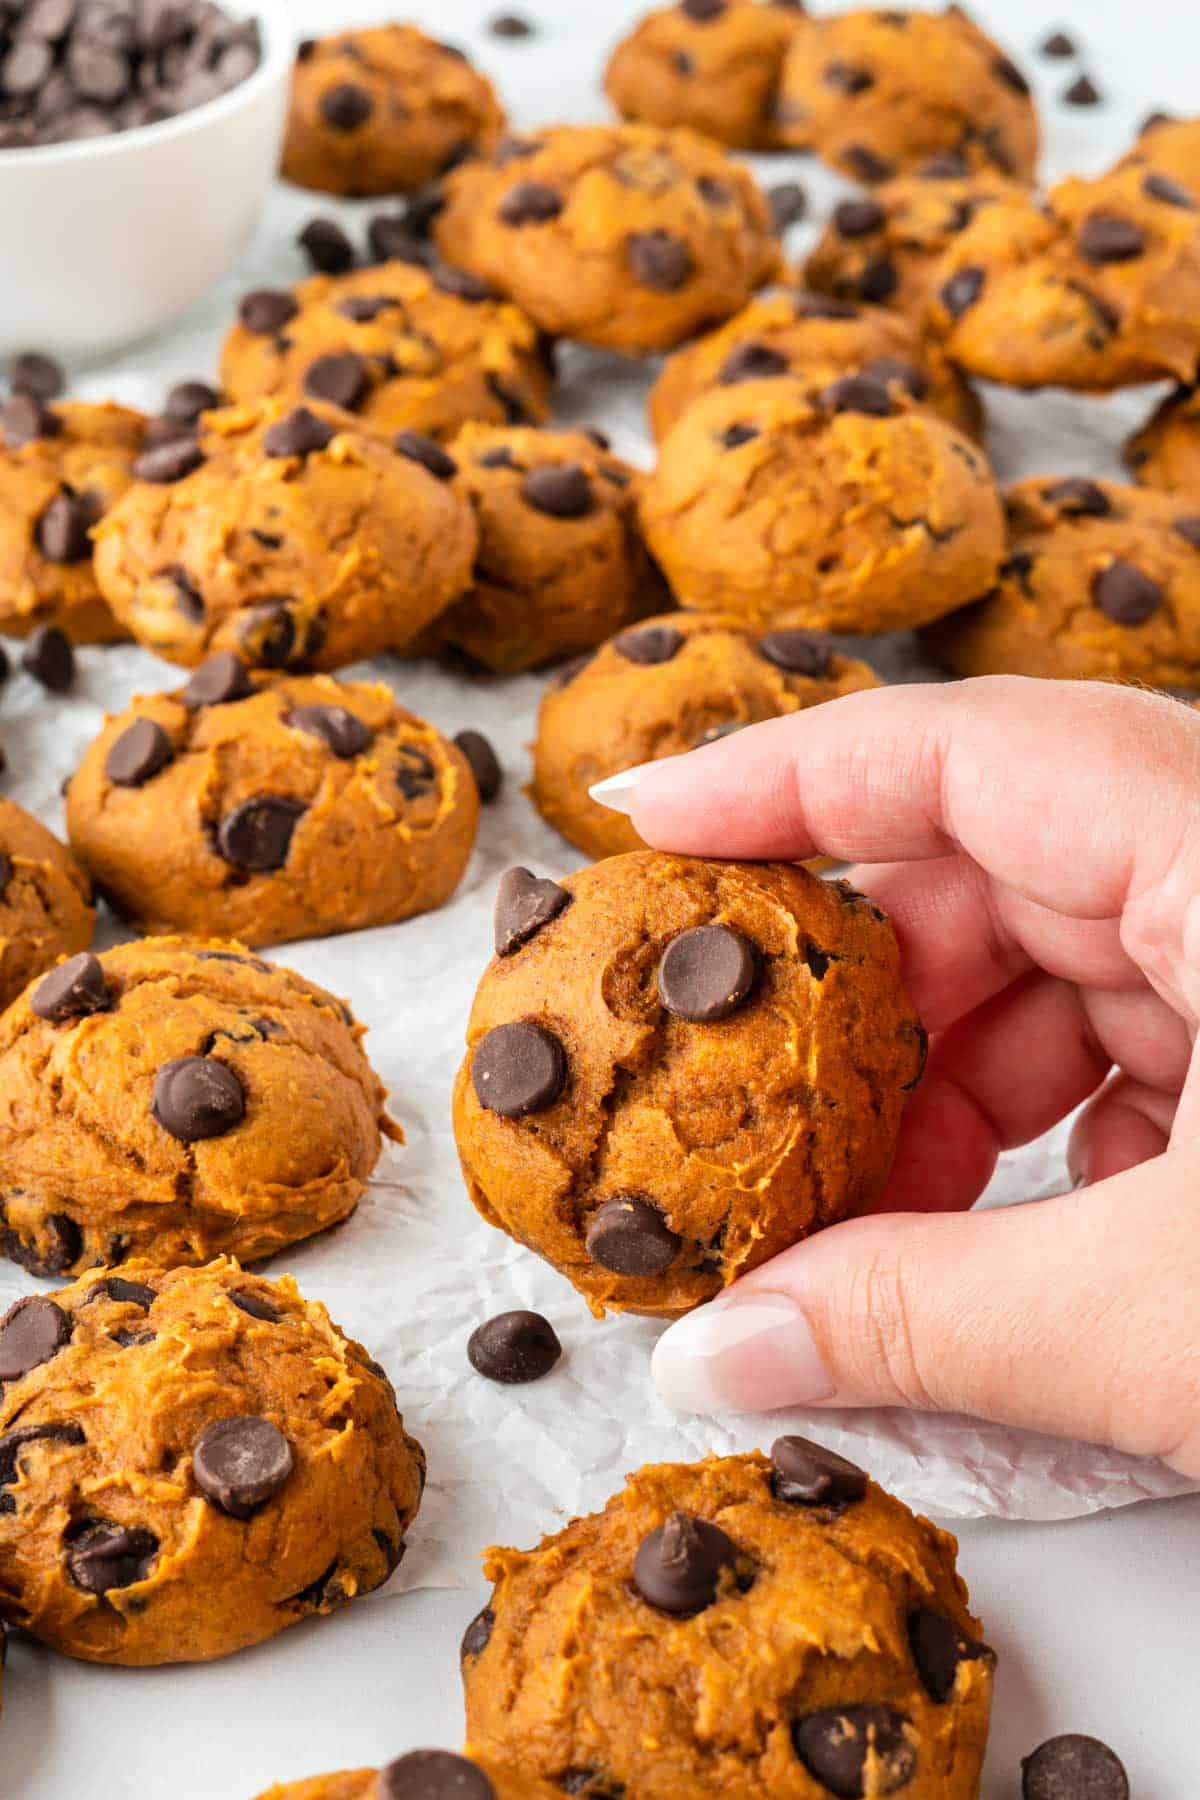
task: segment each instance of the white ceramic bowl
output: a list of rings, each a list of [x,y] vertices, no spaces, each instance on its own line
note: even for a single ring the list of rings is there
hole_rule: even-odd
[[[79,363],[162,328],[229,270],[250,238],[277,168],[295,44],[288,0],[256,0],[244,10],[260,19],[263,59],[248,80],[225,94],[178,117],[103,138],[0,152],[0,358],[27,349],[43,350]],[[239,0],[227,0],[228,11],[239,16]]]

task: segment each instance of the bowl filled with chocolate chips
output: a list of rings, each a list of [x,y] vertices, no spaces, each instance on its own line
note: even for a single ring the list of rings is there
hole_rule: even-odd
[[[75,0],[0,0],[0,356],[37,344],[78,362],[161,328],[210,287],[236,259],[254,228],[278,161],[293,45],[288,0]]]

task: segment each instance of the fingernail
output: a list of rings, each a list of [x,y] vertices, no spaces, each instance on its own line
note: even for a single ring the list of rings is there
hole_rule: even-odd
[[[619,813],[627,815],[631,812],[632,795],[645,772],[652,764],[641,764],[619,772],[596,783],[589,788],[589,796],[600,805]]]
[[[675,1410],[702,1413],[767,1410],[784,1405],[811,1405],[833,1397],[835,1386],[802,1307],[784,1293],[763,1291],[723,1296],[685,1316],[663,1333],[652,1355],[652,1374],[662,1396]]]

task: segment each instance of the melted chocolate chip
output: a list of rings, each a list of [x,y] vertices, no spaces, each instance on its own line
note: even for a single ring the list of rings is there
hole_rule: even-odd
[[[194,437],[184,435],[143,450],[133,463],[133,473],[138,480],[157,485],[169,485],[185,478],[201,466],[205,459],[198,442]]]
[[[1151,618],[1163,604],[1164,592],[1160,584],[1133,565],[1120,559],[1116,559],[1095,575],[1090,583],[1094,603],[1104,614],[1118,624],[1129,627],[1141,625]]]
[[[1144,233],[1138,225],[1117,215],[1097,212],[1088,217],[1079,231],[1077,242],[1080,252],[1086,260],[1095,266],[1134,259],[1143,253],[1146,242]]]
[[[494,1610],[489,1606],[483,1608],[472,1620],[464,1632],[460,1648],[460,1661],[480,1655],[487,1648],[495,1622]]]
[[[652,291],[670,293],[683,288],[694,273],[694,262],[690,248],[684,241],[661,229],[632,233],[625,240],[626,263],[634,279],[642,286]]]
[[[929,391],[929,378],[925,371],[904,359],[887,356],[876,358],[864,367],[862,374],[884,384],[896,382],[915,400],[923,400]]]
[[[63,488],[48,504],[38,519],[35,529],[35,542],[46,560],[65,565],[86,561],[92,554],[90,531],[99,516],[99,505],[94,495]]]
[[[145,1580],[159,1549],[159,1539],[144,1527],[127,1528],[104,1520],[85,1520],[71,1528],[65,1537],[67,1570],[75,1586],[99,1596],[113,1589],[124,1589]]]
[[[716,1600],[723,1571],[734,1568],[739,1554],[736,1545],[718,1526],[678,1510],[640,1542],[634,1561],[633,1580],[640,1595],[652,1606],[675,1617],[690,1617],[704,1610]]]
[[[870,71],[862,67],[849,64],[842,60],[834,60],[824,67],[822,78],[825,84],[847,95],[855,95],[866,91],[873,87],[875,79]]]
[[[865,146],[848,146],[842,153],[843,160],[857,177],[868,184],[879,184],[891,178],[896,172],[896,165]]]
[[[985,283],[985,271],[978,267],[964,267],[949,278],[938,291],[943,306],[953,319],[961,318],[980,297]]]
[[[688,1022],[708,1024],[725,1019],[745,1002],[757,979],[758,961],[752,944],[739,932],[725,925],[716,924],[692,929],[676,935],[664,952],[658,967],[658,986],[663,1005],[675,1016]]]
[[[397,748],[402,760],[396,770],[397,787],[405,799],[412,800],[431,791],[435,785],[436,775],[434,764],[416,745],[402,744]]]
[[[752,341],[735,346],[718,371],[717,380],[720,385],[734,385],[746,381],[780,376],[788,373],[791,365],[786,355],[772,346]]]
[[[853,240],[876,233],[884,227],[887,215],[882,205],[874,199],[848,199],[838,203],[833,212],[833,226],[842,239]]]
[[[298,456],[302,458],[326,448],[335,434],[333,428],[306,408],[299,406],[273,424],[263,436],[262,447],[265,454],[273,458]]]
[[[564,204],[562,196],[555,188],[543,182],[528,180],[516,183],[504,196],[498,208],[498,216],[504,224],[515,227],[548,222],[559,216],[563,210]]]
[[[140,718],[128,727],[112,744],[105,759],[105,775],[114,785],[122,787],[140,787],[150,780],[174,759],[174,747],[170,738],[162,727],[148,718]]]
[[[468,1359],[477,1372],[491,1380],[507,1384],[522,1384],[542,1378],[555,1366],[562,1354],[562,1346],[552,1326],[542,1314],[518,1309],[498,1315],[476,1328],[468,1342]]]
[[[114,1002],[98,958],[90,952],[82,952],[56,966],[34,989],[30,999],[31,1010],[39,1017],[56,1024],[110,1010]]]
[[[592,1217],[586,1233],[586,1248],[592,1260],[614,1273],[634,1277],[645,1277],[664,1273],[678,1253],[682,1240],[667,1224],[661,1211],[649,1202],[634,1195],[619,1195],[603,1203]]]
[[[342,133],[352,132],[364,125],[374,112],[374,102],[370,93],[357,83],[346,81],[335,85],[324,92],[319,103],[322,118],[332,129]]]
[[[829,1507],[843,1507],[861,1500],[867,1492],[868,1479],[864,1471],[848,1460],[823,1446],[795,1434],[776,1439],[771,1451],[773,1468],[772,1489],[776,1499],[786,1504]]]
[[[958,1667],[964,1662],[980,1660],[994,1661],[994,1653],[985,1645],[967,1636],[948,1618],[927,1608],[919,1608],[908,1619],[908,1635],[913,1658],[923,1685],[935,1703],[944,1704],[951,1698],[956,1684]]]
[[[472,1061],[472,1086],[481,1105],[505,1118],[517,1118],[548,1109],[558,1100],[566,1083],[568,1071],[565,1051],[557,1038],[533,1021],[525,1020],[494,1027],[478,1042]]]
[[[357,756],[369,749],[374,740],[372,731],[353,713],[344,706],[316,704],[297,708],[289,714],[287,722],[292,728],[321,739],[338,758],[347,760]]]
[[[820,1710],[795,1721],[792,1728],[793,1747],[809,1774],[839,1800],[863,1800],[869,1775],[872,1780],[871,1794],[890,1795],[905,1787],[917,1770],[917,1753],[905,1731],[906,1719],[885,1706],[865,1704]]]
[[[232,1291],[227,1295],[232,1304],[248,1316],[260,1321],[270,1323],[278,1323],[281,1315],[277,1307],[268,1299],[255,1293],[244,1291]]]
[[[731,425],[718,434],[718,440],[724,449],[729,450],[736,449],[756,439],[760,434],[757,428],[747,423],[738,423]]]
[[[438,480],[449,480],[458,473],[458,465],[436,440],[422,433],[410,430],[405,430],[396,434],[392,441],[396,451],[408,459],[418,463]]]
[[[79,1260],[83,1246],[82,1232],[76,1222],[64,1213],[50,1213],[43,1221],[41,1242],[24,1240],[8,1227],[3,1232],[3,1250],[8,1257],[35,1275],[48,1278],[65,1274]]]
[[[1043,490],[1043,498],[1062,512],[1070,515],[1096,517],[1107,517],[1112,511],[1111,502],[1103,489],[1094,481],[1082,478],[1068,478],[1053,484]]]
[[[685,642],[684,634],[672,625],[656,625],[622,632],[613,641],[613,648],[626,660],[640,666],[656,666],[673,660]]]
[[[287,860],[294,831],[299,820],[308,809],[306,803],[290,797],[270,794],[248,799],[223,816],[216,829],[215,840],[218,853],[230,866],[249,873],[268,873],[283,867]]]
[[[71,1422],[47,1422],[17,1427],[0,1437],[0,1486],[11,1486],[17,1478],[19,1452],[25,1445],[35,1442],[57,1442],[78,1447],[86,1442],[85,1433],[79,1425]]]
[[[125,1303],[137,1305],[144,1311],[148,1311],[157,1297],[154,1289],[146,1284],[135,1282],[116,1276],[108,1276],[94,1284],[89,1290],[87,1298],[90,1302],[102,1296],[116,1303]]]
[[[182,1143],[190,1144],[224,1135],[241,1123],[246,1111],[246,1093],[239,1076],[228,1064],[207,1056],[186,1056],[169,1060],[160,1067],[155,1079],[151,1107],[151,1114],[168,1133]]]
[[[825,388],[820,395],[821,404],[834,413],[848,412],[875,417],[888,417],[895,411],[891,395],[885,383],[864,373],[844,375]]]
[[[235,1415],[206,1427],[193,1449],[193,1474],[200,1491],[227,1515],[246,1520],[278,1493],[293,1472],[294,1458],[288,1438],[270,1421],[255,1415]]]
[[[828,674],[835,654],[832,640],[823,633],[811,630],[772,630],[759,639],[757,647],[761,655],[774,665],[788,672],[814,679],[821,679]]]
[[[521,481],[519,491],[523,501],[537,511],[557,519],[577,519],[592,511],[594,498],[589,480],[583,468],[577,462],[558,465],[542,465],[529,471]]]
[[[0,1382],[7,1383],[18,1380],[34,1368],[52,1359],[71,1339],[73,1328],[72,1318],[51,1299],[34,1295],[18,1301],[0,1318]]]
[[[494,917],[495,954],[502,957],[510,956],[535,936],[571,903],[571,894],[552,880],[536,878],[527,868],[516,866],[506,871],[498,884]]]

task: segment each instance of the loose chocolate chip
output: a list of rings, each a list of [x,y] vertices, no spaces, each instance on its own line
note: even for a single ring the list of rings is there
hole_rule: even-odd
[[[1109,1747],[1093,1737],[1077,1734],[1068,1734],[1050,1739],[1022,1761],[1022,1800],[1129,1800],[1128,1777],[1121,1761]]]
[[[685,642],[683,633],[671,625],[655,625],[623,632],[614,639],[613,648],[626,660],[637,665],[652,666],[668,662],[674,658]]]
[[[1117,559],[1093,577],[1091,588],[1093,601],[1104,614],[1118,624],[1131,627],[1143,624],[1157,612],[1163,603],[1164,595],[1161,585],[1130,563]]]
[[[411,1752],[383,1768],[377,1778],[379,1800],[495,1800],[495,1790],[491,1781],[477,1765],[454,1753],[443,1750],[423,1750]]]
[[[112,744],[105,761],[105,774],[116,786],[139,787],[149,780],[174,759],[174,746],[164,729],[151,719],[141,718],[128,727]]]
[[[297,407],[273,424],[264,435],[261,446],[268,457],[303,457],[326,448],[336,433],[331,426],[304,407]]]
[[[842,239],[855,240],[872,234],[884,228],[887,215],[882,205],[871,199],[847,199],[838,203],[834,210],[833,219],[834,228]]]
[[[436,778],[434,764],[416,745],[403,744],[398,747],[402,760],[396,770],[396,783],[404,798],[411,800],[431,790],[435,785]]]
[[[494,1612],[490,1606],[482,1609],[468,1625],[461,1641],[460,1650],[460,1661],[477,1656],[485,1650],[490,1640],[495,1621]]]
[[[477,1099],[487,1109],[509,1119],[548,1109],[558,1100],[566,1083],[568,1070],[565,1051],[557,1038],[533,1021],[525,1020],[494,1027],[480,1040],[472,1060],[472,1080]]]
[[[793,308],[796,318],[804,318],[842,320],[852,320],[860,317],[858,308],[850,301],[817,293],[801,292],[794,297]]]
[[[323,119],[334,130],[347,133],[359,129],[374,113],[374,102],[370,93],[356,82],[341,82],[325,91],[320,100],[320,111]]]
[[[887,356],[874,359],[863,368],[862,373],[884,383],[897,382],[913,398],[919,400],[924,399],[929,390],[929,378],[924,370],[900,358]]]
[[[770,1450],[773,1467],[772,1488],[775,1498],[787,1504],[832,1507],[843,1507],[861,1500],[867,1492],[868,1479],[864,1471],[848,1460],[823,1446],[794,1434],[777,1439]]]
[[[66,385],[64,372],[60,364],[52,357],[36,352],[26,352],[16,356],[11,363],[9,374],[10,385],[15,394],[25,394],[45,403],[62,394]]]
[[[203,413],[219,406],[221,402],[220,393],[208,383],[197,380],[188,380],[173,385],[166,395],[163,411],[165,416],[175,423],[192,427],[197,425]]]
[[[12,1382],[49,1360],[70,1341],[74,1325],[70,1316],[53,1301],[42,1296],[31,1296],[16,1302],[0,1320],[0,1382]]]
[[[90,1302],[102,1295],[116,1303],[127,1303],[136,1305],[147,1312],[157,1297],[154,1289],[146,1284],[135,1282],[116,1276],[108,1276],[94,1284],[87,1295]]]
[[[1097,212],[1091,215],[1084,223],[1078,235],[1079,250],[1086,260],[1094,265],[1130,260],[1139,256],[1145,248],[1145,236],[1141,228],[1131,221],[1116,215]]]
[[[805,189],[799,182],[780,182],[767,189],[766,196],[773,232],[778,235],[805,217],[808,210],[808,197]]]
[[[948,313],[955,319],[962,317],[979,298],[985,284],[985,271],[979,267],[964,267],[951,276],[940,288],[939,296]]]
[[[64,692],[70,689],[75,679],[76,669],[75,655],[70,641],[57,626],[47,625],[38,628],[27,640],[21,656],[22,667],[44,687],[53,692]]]
[[[998,79],[1020,96],[1027,97],[1031,92],[1029,83],[1023,73],[1012,60],[1005,56],[1000,56],[993,60],[992,69]]]
[[[230,866],[252,873],[266,873],[281,868],[287,860],[295,825],[308,808],[304,802],[286,796],[262,795],[242,803],[221,818],[216,831],[216,846],[220,855]]]
[[[834,654],[834,645],[826,635],[817,631],[796,629],[770,631],[758,640],[758,650],[767,660],[785,671],[819,680],[828,673]]]
[[[89,952],[82,952],[60,964],[44,977],[32,993],[30,1003],[32,1011],[39,1017],[52,1023],[58,1023],[110,1010],[113,1002],[99,959]]]
[[[291,293],[285,290],[261,289],[247,293],[239,304],[238,315],[242,325],[255,335],[276,335],[299,311],[298,303]]]
[[[511,956],[571,904],[571,894],[552,880],[536,878],[527,868],[517,866],[506,871],[498,884],[494,916],[494,934],[496,955],[503,957]]]
[[[297,241],[315,271],[330,275],[336,275],[348,272],[355,265],[355,251],[352,241],[336,221],[325,217],[314,217],[299,234]]]
[[[734,385],[746,381],[779,376],[789,373],[790,363],[786,355],[769,345],[752,341],[737,345],[722,364],[717,377],[720,385]]]
[[[694,272],[694,262],[690,248],[684,241],[661,229],[630,233],[625,240],[626,262],[631,274],[640,285],[653,291],[668,293],[675,292],[684,287]]]
[[[1143,191],[1151,197],[1183,210],[1197,210],[1197,200],[1189,190],[1169,177],[1156,171],[1147,174],[1142,183]]]
[[[40,439],[59,435],[62,429],[59,417],[37,397],[26,393],[17,393],[0,408],[0,422],[3,426],[6,444],[14,450]]]
[[[535,510],[559,519],[575,519],[586,515],[593,509],[594,499],[590,483],[584,470],[578,463],[542,465],[529,471],[520,483],[519,492],[524,502]]]
[[[744,1003],[754,985],[759,969],[752,944],[739,932],[727,926],[718,924],[694,928],[678,934],[667,947],[658,966],[658,986],[663,1005],[675,1016],[689,1022],[710,1023],[724,1019]]]
[[[1200,514],[1184,516],[1174,521],[1172,529],[1194,549],[1200,550]]]
[[[72,564],[88,560],[92,552],[90,530],[98,516],[98,507],[94,496],[62,488],[46,506],[37,522],[34,535],[38,548],[47,560],[61,564]]]
[[[871,304],[883,304],[889,299],[899,285],[899,276],[894,266],[885,258],[876,258],[867,263],[857,277],[854,286],[859,298]]]
[[[560,215],[564,206],[563,198],[555,188],[543,182],[527,180],[515,184],[504,196],[498,208],[498,216],[504,224],[515,227],[551,221]]]
[[[994,1661],[994,1653],[985,1645],[967,1636],[948,1618],[927,1608],[919,1608],[908,1619],[908,1634],[913,1658],[923,1685],[936,1704],[944,1704],[953,1694],[959,1665],[967,1661],[983,1660]]]
[[[294,1457],[288,1438],[269,1420],[255,1415],[234,1415],[206,1427],[193,1448],[193,1473],[199,1490],[222,1511],[237,1519],[247,1519],[282,1489],[293,1471]]]
[[[468,1359],[477,1372],[494,1382],[519,1384],[537,1380],[549,1373],[561,1357],[562,1346],[551,1324],[539,1313],[517,1309],[498,1315],[476,1328],[468,1342]]]
[[[188,1144],[224,1135],[236,1127],[245,1116],[246,1096],[240,1077],[228,1064],[206,1056],[186,1056],[169,1060],[160,1067],[155,1079],[151,1107],[152,1115],[163,1128],[180,1142]]]
[[[393,439],[393,446],[396,451],[408,459],[418,463],[438,480],[449,480],[458,473],[458,465],[436,440],[422,433],[411,430],[402,430]]]
[[[731,450],[738,448],[757,438],[760,434],[757,428],[746,423],[735,423],[718,434],[718,440],[724,449]]]
[[[278,1323],[281,1316],[279,1310],[267,1299],[254,1293],[233,1291],[228,1296],[232,1304],[248,1316],[261,1321],[271,1323]]]
[[[304,372],[301,388],[308,397],[352,411],[359,408],[371,388],[366,359],[354,352],[326,354],[316,359]],[[277,451],[271,454],[293,454]]]
[[[1073,57],[1077,52],[1074,40],[1064,31],[1057,29],[1044,38],[1040,46],[1041,54],[1052,59],[1065,59]]]
[[[321,739],[337,757],[348,760],[361,754],[369,748],[374,740],[374,734],[358,716],[343,706],[317,704],[300,707],[291,712],[287,721],[291,727]]]
[[[1053,484],[1043,491],[1043,498],[1066,514],[1079,516],[1104,517],[1111,513],[1111,504],[1103,489],[1096,482],[1082,478],[1068,478]]]
[[[98,1596],[114,1589],[124,1589],[145,1580],[159,1548],[159,1539],[144,1527],[126,1528],[107,1521],[89,1519],[74,1527],[67,1534],[67,1568],[74,1585]]]
[[[896,172],[896,165],[864,146],[849,146],[842,152],[843,160],[858,178],[870,184],[879,184],[891,178]]]
[[[826,85],[848,95],[854,95],[868,90],[873,87],[875,78],[869,70],[836,59],[824,68],[822,78]]]
[[[589,1257],[613,1273],[635,1277],[651,1276],[663,1273],[678,1253],[682,1240],[667,1224],[661,1211],[649,1202],[634,1195],[619,1195],[603,1203],[595,1213],[587,1229],[585,1240]]]
[[[827,409],[835,413],[849,412],[876,417],[889,417],[894,410],[892,398],[885,383],[863,373],[842,376],[823,390],[819,399]]]
[[[179,695],[183,704],[193,710],[206,706],[230,703],[248,697],[254,690],[245,665],[232,651],[221,651],[213,654],[198,666]]]
[[[792,1728],[793,1747],[807,1772],[839,1800],[863,1800],[868,1777],[873,1779],[869,1792],[888,1796],[905,1786],[917,1771],[916,1751],[905,1733],[906,1718],[887,1707],[867,1704],[820,1710],[795,1721]]]
[[[198,441],[190,435],[183,435],[152,446],[143,450],[133,463],[133,473],[139,480],[155,484],[171,484],[184,478],[201,466],[205,459]]]
[[[536,29],[530,21],[520,15],[511,13],[501,13],[491,18],[488,28],[493,36],[511,40],[528,38],[536,34]]]
[[[1102,99],[1100,91],[1087,74],[1081,74],[1064,92],[1062,97],[1065,103],[1080,107],[1098,105]]]
[[[25,1445],[35,1442],[59,1442],[78,1447],[86,1442],[85,1433],[79,1425],[70,1422],[56,1423],[48,1422],[18,1427],[0,1436],[0,1486],[11,1486],[17,1478],[19,1452]]]
[[[690,1617],[704,1610],[716,1600],[722,1572],[733,1567],[738,1558],[737,1546],[718,1526],[678,1510],[641,1542],[634,1558],[633,1583],[644,1600],[657,1609],[677,1617]]]
[[[680,10],[689,18],[696,22],[709,22],[722,16],[726,9],[726,0],[680,0]]]
[[[489,740],[481,733],[472,729],[466,729],[455,734],[453,741],[467,760],[482,804],[489,805],[497,798],[503,784],[503,771],[494,749]]]

